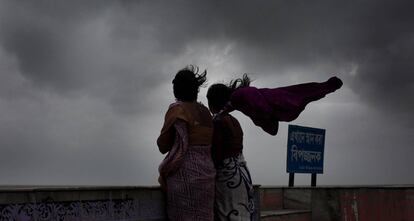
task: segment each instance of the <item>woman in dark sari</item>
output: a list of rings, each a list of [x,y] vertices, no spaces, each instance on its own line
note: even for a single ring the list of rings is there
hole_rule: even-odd
[[[215,176],[216,172],[211,157],[211,146],[213,130],[212,117],[208,109],[202,104],[197,101],[197,95],[200,87],[206,80],[206,71],[198,75],[198,69],[191,66],[178,72],[173,81],[173,89],[176,102],[170,104],[169,108],[165,116],[164,124],[157,142],[159,149],[161,153],[168,153],[159,168],[160,176],[160,183],[162,187],[166,192],[167,202],[167,213],[169,220],[176,221],[213,221],[214,217],[213,211],[214,201]]]

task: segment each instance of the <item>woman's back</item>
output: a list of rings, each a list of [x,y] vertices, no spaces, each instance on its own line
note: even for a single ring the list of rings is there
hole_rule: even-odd
[[[225,159],[231,157],[235,157],[242,152],[243,146],[243,132],[239,122],[236,118],[229,114],[225,114],[219,118],[221,119],[216,119],[214,123],[213,144],[212,142],[213,154],[213,158],[216,164],[220,163]]]
[[[175,102],[166,114],[166,121],[173,121],[176,135],[172,148],[160,167],[160,172],[168,171],[166,176],[167,195],[167,205],[168,215],[170,220],[198,220],[198,217],[205,217],[199,220],[213,220],[214,181],[216,173],[211,156],[211,146],[213,130],[212,118],[207,108],[202,104],[195,102]],[[165,142],[161,139],[168,139],[169,136],[161,136],[159,142]]]
[[[209,111],[203,104],[196,102],[178,102],[180,103],[177,108],[181,108],[186,119],[185,120],[187,124],[188,128],[189,139],[188,141],[189,145],[210,145],[212,141],[213,125],[212,121],[212,117]]]

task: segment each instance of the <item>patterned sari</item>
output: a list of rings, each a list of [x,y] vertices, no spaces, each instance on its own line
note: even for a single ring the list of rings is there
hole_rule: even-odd
[[[253,214],[255,209],[254,202],[254,192],[251,177],[245,161],[243,155],[239,154],[238,156],[224,159],[222,163],[217,167],[216,186],[215,213],[215,221],[248,221],[253,220]]]
[[[183,120],[177,119],[173,125],[176,132],[174,143],[168,154],[159,167],[161,179],[165,185],[167,200],[167,211],[168,219],[172,221],[213,221],[214,217],[214,205],[215,177],[216,173],[211,156],[211,145],[190,145],[189,142],[188,122]]]

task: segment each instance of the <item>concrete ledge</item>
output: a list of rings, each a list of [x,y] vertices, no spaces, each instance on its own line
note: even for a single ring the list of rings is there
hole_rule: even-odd
[[[311,211],[309,210],[277,210],[275,211],[268,211],[264,213],[262,213],[261,220],[266,221],[311,221]]]
[[[307,213],[311,213],[311,210],[297,210],[287,209],[283,209],[281,210],[263,211],[262,210],[261,217],[279,216],[283,215],[298,214]]]
[[[81,186],[83,185],[77,186],[36,186],[14,185],[16,186],[10,185],[5,185],[1,186],[0,184],[0,193],[3,192],[33,192],[38,191],[36,192],[44,191],[48,192],[49,191],[83,191],[98,190],[100,191],[105,190],[103,191],[110,190],[138,190],[136,189],[145,190],[160,190],[160,186],[104,186]]]
[[[405,185],[346,185],[342,186],[338,185],[321,185],[313,187],[309,186],[295,186],[293,187],[283,186],[263,185],[261,185],[260,188],[265,189],[359,189],[363,188],[368,189],[404,189],[402,188],[412,189],[414,188],[414,184],[407,184]]]
[[[393,185],[379,186],[367,185],[361,186],[323,186],[311,187],[307,186],[291,187],[269,186],[262,186],[261,191],[266,192],[270,190],[276,191],[283,191],[283,202],[284,208],[295,209],[308,209],[312,211],[312,220],[317,221],[329,221],[352,220],[366,221],[377,220],[414,220],[414,185]]]
[[[158,186],[0,186],[0,220],[41,220],[45,221],[60,220],[86,220],[90,221],[107,220],[121,220],[125,221],[148,220],[166,220],[164,195]],[[276,209],[312,210],[312,220],[317,221],[355,220],[364,221],[384,219],[382,220],[414,220],[414,185],[362,186],[321,186],[315,187],[303,186],[290,188],[285,186],[264,186],[254,185],[255,189],[257,210],[254,218],[259,221],[261,205],[263,210],[273,211],[271,212],[262,211],[262,214],[272,213]],[[272,220],[281,220],[277,218]]]
[[[40,220],[44,221],[65,220],[77,220],[100,221],[105,220],[118,221],[155,221],[166,220],[165,203],[164,195],[159,186],[0,186],[0,221],[7,220]],[[259,185],[254,185],[255,195],[255,204],[260,206]],[[253,220],[258,221],[260,214],[260,207],[256,207]]]
[[[158,187],[129,187],[119,186],[115,187],[69,186],[19,186],[15,187],[9,186],[4,186],[0,188],[0,220],[25,220],[23,221],[36,220],[50,221],[59,220],[82,220],[95,221],[102,220],[145,221],[166,220],[164,195]]]

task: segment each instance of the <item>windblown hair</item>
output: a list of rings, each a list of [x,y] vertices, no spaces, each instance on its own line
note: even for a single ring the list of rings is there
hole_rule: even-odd
[[[240,88],[244,87],[248,87],[250,85],[251,81],[247,74],[243,74],[243,76],[242,78],[238,78],[234,80],[230,81],[229,86],[229,88],[233,91],[234,91]]]
[[[224,108],[225,104],[229,101],[231,96],[234,91],[238,89],[243,87],[247,87],[250,85],[251,81],[247,74],[244,74],[242,78],[235,79],[233,80],[227,85],[219,83],[211,85],[208,90],[207,95],[209,106],[217,110],[220,110]]]
[[[203,85],[207,80],[206,76],[208,72],[205,70],[201,73],[199,73],[199,68],[190,64],[186,68],[179,70],[172,82],[173,84],[173,90],[175,98],[180,101],[193,101],[197,100],[197,95],[199,91],[199,87]]]

